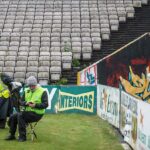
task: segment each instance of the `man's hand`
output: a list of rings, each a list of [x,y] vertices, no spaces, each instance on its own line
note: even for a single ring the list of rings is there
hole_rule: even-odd
[[[30,107],[34,108],[36,104],[32,102],[28,102],[27,105]]]
[[[31,104],[30,102],[29,106],[33,108],[34,108],[36,104],[34,103]]]

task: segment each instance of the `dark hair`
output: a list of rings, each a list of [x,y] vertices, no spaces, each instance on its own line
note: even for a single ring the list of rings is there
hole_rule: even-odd
[[[5,73],[1,73],[0,77],[1,75],[1,79],[4,83],[5,84],[9,86],[10,86],[10,83],[14,81],[13,80],[9,75]]]

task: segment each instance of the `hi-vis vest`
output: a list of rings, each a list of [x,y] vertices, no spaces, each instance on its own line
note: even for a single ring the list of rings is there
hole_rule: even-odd
[[[0,78],[0,98],[9,98],[10,96],[10,92],[7,85],[4,84]]]
[[[31,92],[31,91],[28,87],[25,91],[25,101],[28,102],[32,102],[38,104],[40,104],[42,101],[42,95],[45,90],[41,87],[37,87],[34,92]],[[45,113],[45,109],[42,109],[32,108],[28,106],[24,109],[27,111],[30,111],[34,112],[38,114],[44,114]]]

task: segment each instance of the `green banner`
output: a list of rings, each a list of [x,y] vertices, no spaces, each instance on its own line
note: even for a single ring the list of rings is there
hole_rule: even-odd
[[[57,109],[58,111],[57,106],[59,96],[59,92],[60,86],[43,86],[43,88],[46,88],[48,95],[48,101],[49,105],[46,110],[47,113],[57,113]]]
[[[96,114],[96,106],[97,94],[96,87],[94,86],[61,86],[60,89],[59,94],[59,98],[58,105],[57,107],[59,112],[76,112],[90,114]]]

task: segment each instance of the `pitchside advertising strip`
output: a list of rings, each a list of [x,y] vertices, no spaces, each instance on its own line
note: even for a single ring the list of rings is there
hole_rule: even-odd
[[[144,102],[140,101],[138,101],[138,121],[137,136],[137,150],[150,150],[150,118],[149,120],[150,112],[150,105]]]
[[[150,150],[150,122],[149,118],[150,114],[150,105],[142,101],[141,101],[134,97],[124,92],[121,92],[121,120],[120,129],[122,133],[124,136],[124,140],[131,145],[132,148],[136,150]]]
[[[102,85],[98,85],[97,88],[97,114],[102,118],[105,120],[106,120],[113,125],[118,128],[119,128],[119,110],[120,106],[119,93],[119,89],[117,89],[115,88]]]
[[[97,96],[96,92],[96,87],[92,86],[63,86],[60,88],[59,95],[59,99],[58,104],[59,112],[76,112],[90,114],[96,114],[96,102]]]
[[[136,149],[137,139],[137,120],[138,114],[137,110],[138,106],[138,100],[132,96],[124,92],[121,92],[121,121],[120,128],[121,132],[124,136],[124,140],[128,143],[130,144],[133,149]]]
[[[89,92],[81,94],[77,94],[77,95],[64,92],[62,92],[60,91],[59,107],[59,111],[62,111],[74,109],[90,112],[93,112],[94,106],[93,108],[94,102],[94,90],[93,92]]]
[[[49,105],[47,109],[46,108],[46,112],[50,113],[67,112],[76,112],[90,114],[96,114],[96,104],[97,94],[96,87],[92,86],[54,86],[44,86],[48,94],[48,99]]]
[[[43,89],[44,87],[47,92],[48,96],[48,106],[46,110],[47,113],[57,113],[57,109],[56,106],[55,106],[58,100],[59,96],[59,92],[60,86],[43,86]]]

